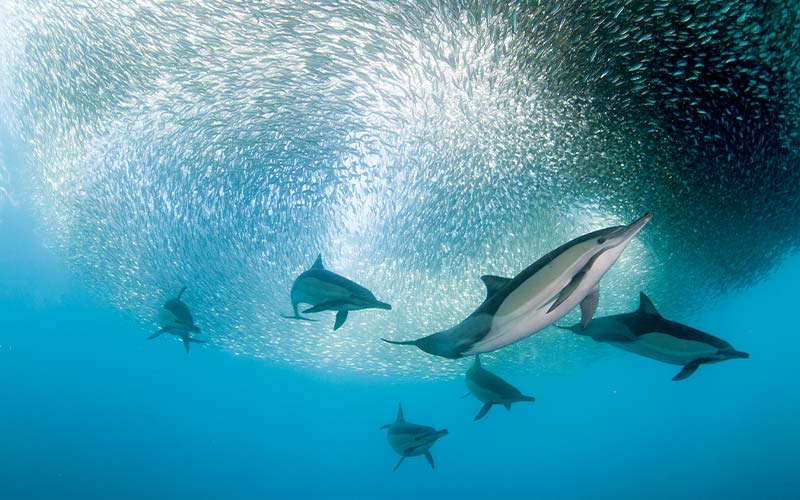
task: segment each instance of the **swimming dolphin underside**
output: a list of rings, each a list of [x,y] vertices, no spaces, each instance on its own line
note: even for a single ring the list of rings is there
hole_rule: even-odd
[[[168,300],[161,308],[159,314],[160,329],[148,337],[148,340],[155,338],[165,333],[176,335],[183,341],[187,355],[189,352],[189,343],[205,343],[206,341],[190,337],[192,332],[200,332],[200,328],[195,325],[193,317],[189,309],[180,298],[187,288],[185,285],[179,293],[176,298]]]
[[[340,275],[325,269],[323,265],[321,255],[319,255],[311,268],[304,272],[295,279],[291,291],[291,299],[293,311],[293,315],[281,315],[290,319],[311,321],[315,320],[301,316],[298,310],[298,304],[310,304],[312,306],[302,311],[305,314],[331,310],[337,312],[333,330],[340,328],[346,320],[350,311],[374,308],[391,310],[391,305],[377,300],[373,293],[366,288]]]
[[[693,374],[700,365],[714,363],[730,359],[749,358],[749,354],[737,350],[730,344],[724,340],[686,325],[665,319],[657,310],[647,295],[641,291],[639,308],[635,312],[595,318],[585,329],[579,324],[569,327],[556,326],[563,329],[568,329],[578,334],[588,336],[599,342],[605,342],[627,351],[666,363],[678,365],[684,367],[673,377],[674,381],[684,380]]]
[[[484,404],[474,419],[474,422],[484,417],[493,405],[502,405],[508,410],[512,409],[510,404],[520,402],[534,402],[535,398],[524,395],[515,387],[482,366],[479,355],[476,355],[474,362],[466,373],[465,380],[469,392],[465,397],[472,394]]]
[[[448,429],[436,430],[432,427],[415,424],[405,421],[401,404],[399,404],[397,416],[395,422],[383,426],[379,429],[388,429],[387,436],[390,445],[394,451],[402,456],[394,468],[393,473],[401,465],[406,457],[410,457],[424,455],[433,469],[435,466],[433,457],[429,450],[438,439],[448,434]]]
[[[648,213],[629,225],[610,227],[581,236],[563,245],[542,257],[513,278],[507,278],[489,275],[481,277],[487,288],[487,295],[484,301],[472,314],[452,328],[410,341],[383,340],[392,344],[413,345],[430,354],[452,359],[492,351],[516,342],[552,324],[580,303],[582,316],[581,324],[588,324],[597,307],[599,296],[598,282],[614,263],[628,244],[651,219],[652,215]]]

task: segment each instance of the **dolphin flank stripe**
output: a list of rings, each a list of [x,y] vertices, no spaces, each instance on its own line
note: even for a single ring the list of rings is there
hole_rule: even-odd
[[[329,311],[337,312],[333,330],[336,330],[344,325],[350,311],[374,308],[390,310],[392,305],[377,300],[373,293],[366,288],[345,277],[325,269],[320,254],[311,267],[296,278],[291,289],[291,299],[293,315],[281,315],[286,318],[300,320],[316,321],[300,315],[298,308],[299,304],[307,304],[311,306],[303,310],[303,314]]]
[[[487,275],[482,278],[487,288],[486,298],[469,316],[453,327],[412,341],[385,341],[393,344],[413,345],[430,354],[453,359],[495,350],[516,342],[552,324],[581,303],[582,324],[587,324],[596,310],[599,291],[598,283],[629,243],[651,219],[652,215],[648,213],[627,226],[616,226],[588,233],[558,247],[533,263],[513,278],[507,279]]]
[[[631,313],[613,315],[594,319],[584,328],[580,324],[569,327],[557,326],[581,335],[588,336],[599,342],[605,342],[632,353],[667,363],[684,367],[672,380],[679,381],[689,377],[703,364],[709,364],[736,358],[748,358],[749,354],[738,351],[727,341],[683,324],[666,319],[659,313],[647,295],[641,291],[639,308]]]

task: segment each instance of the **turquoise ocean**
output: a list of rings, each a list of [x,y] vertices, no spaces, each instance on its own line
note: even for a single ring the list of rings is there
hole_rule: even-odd
[[[797,1],[442,1],[0,0],[0,499],[270,499],[274,498],[377,499],[800,499],[800,408],[798,315],[800,304],[800,5]],[[750,357],[703,364],[686,380],[672,380],[681,369],[551,325],[503,348],[481,354],[482,366],[535,399],[474,418],[483,405],[464,384],[473,356],[453,360],[380,340],[412,340],[452,327],[468,317],[487,296],[481,275],[514,277],[547,253],[591,231],[630,223],[647,212],[654,215],[599,282],[598,318],[635,311],[644,291],[664,317],[725,340]],[[292,321],[292,288],[320,255],[325,268],[369,289],[386,308],[355,310],[334,330],[336,311],[301,313],[317,321]],[[430,448],[435,468],[422,456],[408,456],[400,466],[382,426],[395,422],[399,403],[406,421],[449,431]],[[180,295],[198,329],[188,350],[170,331],[149,340],[163,325],[164,306]],[[581,318],[577,307],[554,324],[573,325]]]

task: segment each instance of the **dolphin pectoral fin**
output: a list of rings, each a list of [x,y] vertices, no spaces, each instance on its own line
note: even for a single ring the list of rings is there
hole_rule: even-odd
[[[304,313],[314,313],[321,312],[329,310],[337,310],[347,302],[343,300],[333,300],[331,301],[326,301],[309,308],[302,311]]]
[[[405,456],[401,456],[400,460],[399,461],[396,465],[392,471],[392,472],[396,471],[403,462],[405,458]]]
[[[556,299],[547,311],[548,314],[553,311],[571,296],[579,286],[586,274],[586,272],[591,263],[591,262],[585,266],[579,272],[575,274],[571,281],[563,288]]]
[[[161,335],[169,330],[169,328],[168,327],[164,327],[152,334],[147,338],[148,340],[153,339]]]
[[[430,465],[431,465],[432,469],[436,467],[435,466],[434,460],[430,451],[426,451],[425,454],[425,456]]]
[[[180,300],[184,292],[186,291],[187,287],[188,286],[183,286],[179,293],[178,292],[177,299]]]
[[[281,314],[281,317],[289,319],[306,321],[311,322],[317,322],[318,320],[301,316],[299,314],[295,315],[287,315]]]
[[[698,368],[702,364],[709,360],[702,358],[700,359],[696,359],[685,365],[681,371],[671,379],[674,381],[678,381],[683,380],[687,378],[693,374]]]
[[[596,310],[599,302],[599,286],[596,285],[580,303],[581,317],[580,326],[582,330],[586,329]]]
[[[510,411],[511,409],[511,405],[512,404],[508,403],[504,405],[507,411]]]
[[[380,430],[383,430],[388,428],[393,424],[386,424],[382,426],[378,429]]]
[[[473,421],[477,421],[483,418],[488,412],[491,409],[492,405],[491,403],[485,403],[474,418]]]
[[[187,355],[189,352],[189,346],[190,342],[188,338],[186,337],[182,337],[181,339],[183,342],[185,347],[185,351]]]
[[[348,311],[346,310],[341,310],[337,313],[336,317],[335,322],[333,329],[334,331],[341,327],[345,322],[348,316]]]

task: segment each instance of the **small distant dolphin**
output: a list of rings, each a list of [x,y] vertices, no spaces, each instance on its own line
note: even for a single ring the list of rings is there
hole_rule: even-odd
[[[434,460],[429,450],[438,439],[448,434],[448,429],[436,430],[432,427],[419,425],[407,422],[404,419],[402,405],[399,403],[397,417],[395,423],[383,425],[380,429],[388,429],[387,437],[390,445],[394,451],[401,455],[400,460],[394,468],[393,472],[401,465],[406,457],[424,455],[433,469],[434,467]]]
[[[338,274],[324,269],[320,254],[310,269],[304,272],[294,281],[291,291],[291,299],[294,316],[281,315],[286,318],[310,321],[316,321],[309,318],[302,317],[298,312],[298,303],[311,304],[311,308],[305,309],[302,313],[313,313],[331,310],[337,311],[334,327],[334,331],[342,326],[346,320],[350,311],[372,308],[391,310],[391,305],[378,301],[372,292],[364,287]]]
[[[581,323],[585,326],[591,319],[597,307],[599,296],[598,282],[613,264],[632,239],[651,219],[652,215],[648,213],[628,226],[616,226],[596,231],[574,239],[539,259],[512,279],[489,275],[481,277],[487,288],[487,295],[483,303],[469,316],[456,326],[413,341],[400,341],[382,340],[394,344],[413,345],[431,354],[453,359],[495,350],[525,338],[555,322],[577,305],[581,305],[582,318]]]
[[[469,369],[466,374],[466,384],[470,392],[466,395],[472,394],[485,403],[478,413],[474,418],[474,422],[480,419],[486,415],[493,405],[504,405],[507,410],[511,410],[511,404],[524,401],[533,402],[535,398],[523,395],[519,390],[501,378],[485,369],[482,366],[478,355],[476,355],[474,363]]]
[[[149,340],[157,337],[164,333],[169,333],[180,337],[184,344],[186,353],[189,354],[189,343],[205,343],[206,341],[190,337],[191,332],[200,332],[200,329],[194,324],[194,320],[186,304],[180,300],[187,287],[184,286],[181,290],[176,298],[168,300],[161,308],[159,314],[159,321],[162,326],[159,330],[148,337]]]
[[[640,305],[636,312],[596,318],[584,329],[579,323],[571,327],[556,326],[563,329],[568,329],[578,334],[591,337],[596,341],[609,343],[627,351],[667,363],[684,366],[672,380],[677,381],[685,379],[692,375],[700,365],[713,363],[736,358],[749,358],[749,354],[735,350],[731,344],[719,338],[682,324],[663,318],[646,294],[640,292]]]

